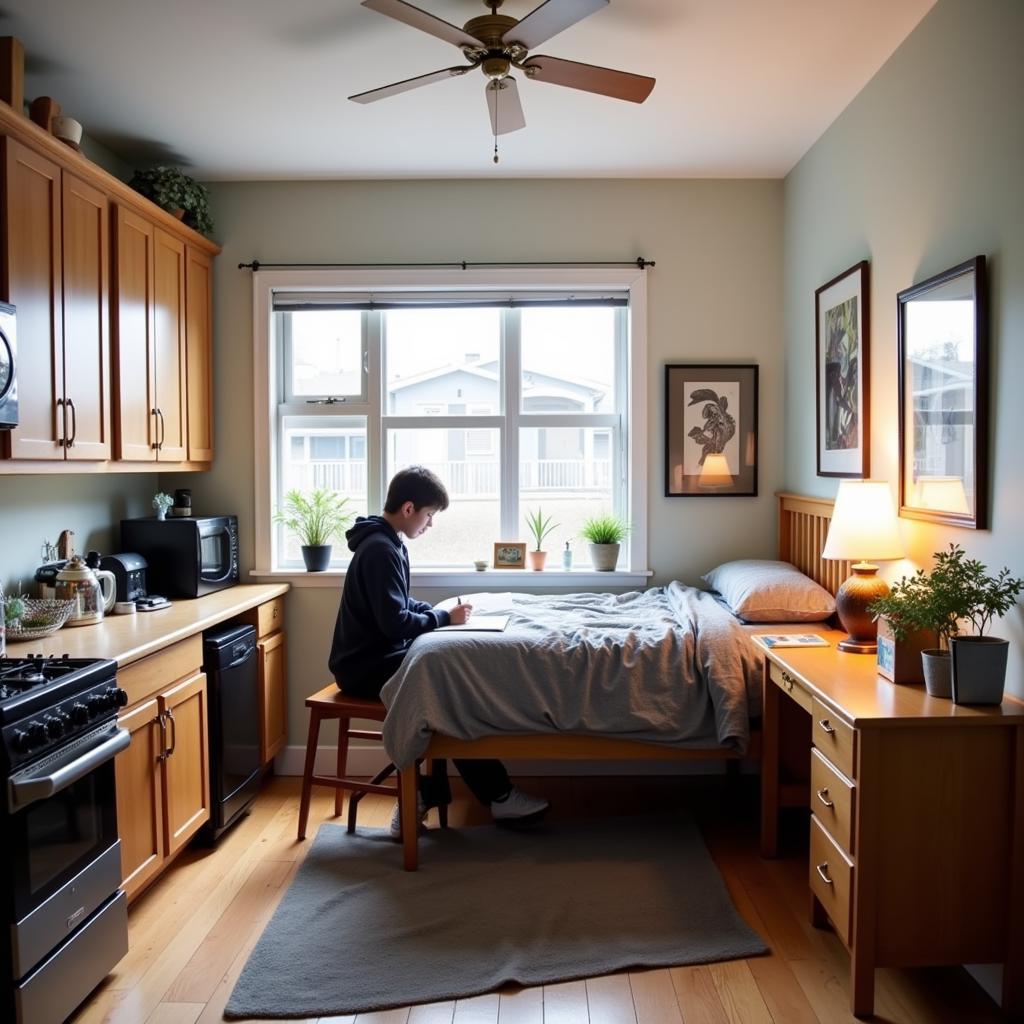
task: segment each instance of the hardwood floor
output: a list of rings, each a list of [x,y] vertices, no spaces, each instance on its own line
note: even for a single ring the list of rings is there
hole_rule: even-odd
[[[694,815],[739,910],[771,947],[768,956],[701,966],[629,972],[561,984],[503,991],[469,999],[319,1020],[319,1024],[833,1024],[855,1020],[848,1011],[848,955],[833,934],[809,925],[805,843],[806,819],[795,818],[787,838],[790,856],[766,862],[757,854],[757,804],[753,778],[729,783],[717,777],[651,779],[583,777],[532,779],[523,787],[551,798],[554,815],[566,819],[687,807]],[[299,779],[269,779],[248,817],[224,837],[215,850],[191,849],[129,910],[130,952],[73,1019],[78,1024],[207,1024],[218,1022],[237,977],[311,843],[296,841]],[[878,971],[875,1020],[892,1024],[982,1023],[1002,1019],[991,1001],[961,967]],[[482,824],[490,817],[456,785],[450,825]],[[394,804],[388,798],[367,796],[360,806],[360,825],[385,828]],[[333,813],[333,792],[314,788],[309,835]]]

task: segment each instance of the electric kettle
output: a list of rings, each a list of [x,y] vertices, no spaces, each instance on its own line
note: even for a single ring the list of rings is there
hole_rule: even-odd
[[[106,570],[94,570],[88,567],[81,556],[75,555],[57,575],[55,583],[55,597],[59,600],[72,600],[76,603],[65,625],[78,626],[102,622],[105,613],[113,607],[116,597],[116,584],[114,574]]]

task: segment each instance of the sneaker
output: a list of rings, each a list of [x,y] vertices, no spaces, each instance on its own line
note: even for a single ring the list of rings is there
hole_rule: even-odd
[[[547,800],[526,794],[514,786],[505,797],[490,804],[490,809],[496,824],[513,826],[530,825],[539,822],[551,806]]]
[[[401,832],[401,826],[400,805],[396,800],[396,805],[394,809],[390,823],[389,830],[390,837],[394,840],[400,841],[402,837]],[[422,823],[426,816],[428,809],[421,795],[417,796],[417,813],[421,832],[423,828]]]

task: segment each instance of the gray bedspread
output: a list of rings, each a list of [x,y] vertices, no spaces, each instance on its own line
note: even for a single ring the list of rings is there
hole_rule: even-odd
[[[430,632],[415,639],[399,671],[384,686],[381,697],[389,709],[383,728],[384,745],[391,760],[401,768],[423,755],[434,731],[464,740],[505,733],[582,733],[690,747],[722,745],[744,752],[749,739],[749,718],[760,714],[762,662],[736,619],[707,593],[672,582],[666,587],[620,595],[587,593],[556,596],[510,595],[511,618],[505,632]]]

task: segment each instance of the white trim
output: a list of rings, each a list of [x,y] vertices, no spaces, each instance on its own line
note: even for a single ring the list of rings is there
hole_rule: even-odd
[[[471,592],[485,588],[499,591],[512,590],[519,592],[547,591],[556,588],[615,588],[647,585],[655,571],[649,569],[635,570],[598,571],[590,569],[564,571],[546,570],[539,572],[523,569],[475,571],[439,569],[411,569],[412,589],[433,588]],[[340,589],[347,573],[342,569],[332,569],[321,572],[310,573],[295,569],[264,570],[254,569],[248,575],[254,579],[278,582],[290,582],[293,587]]]
[[[581,267],[577,268],[511,267],[452,269],[426,268],[256,271],[253,275],[254,373],[254,516],[257,565],[273,564],[271,507],[276,488],[276,462],[275,431],[277,386],[270,341],[272,297],[274,291],[371,291],[383,301],[389,293],[409,290],[460,292],[507,290],[598,292],[610,289],[629,292],[629,348],[630,370],[627,418],[629,466],[628,518],[632,525],[629,547],[629,574],[592,573],[599,583],[629,585],[647,578],[648,553],[647,534],[647,304],[646,271],[636,268]],[[368,416],[367,465],[384,467],[382,395],[368,395],[370,406],[377,405],[377,415]],[[517,473],[518,462],[508,457],[518,450],[518,428],[521,414],[518,406],[505,409],[508,436],[503,439],[505,460]],[[370,507],[381,506],[385,482],[371,476],[368,487]],[[545,587],[582,584],[584,572],[566,574],[566,582],[555,582],[556,573],[545,573]],[[372,377],[381,346],[367,337],[367,369]],[[518,379],[502,382],[507,402],[513,389],[518,403]],[[288,573],[260,574],[305,579]],[[453,574],[431,574],[440,579]],[[504,530],[516,524],[501,524]],[[557,425],[569,425],[563,418]],[[383,373],[378,373],[383,388]]]

